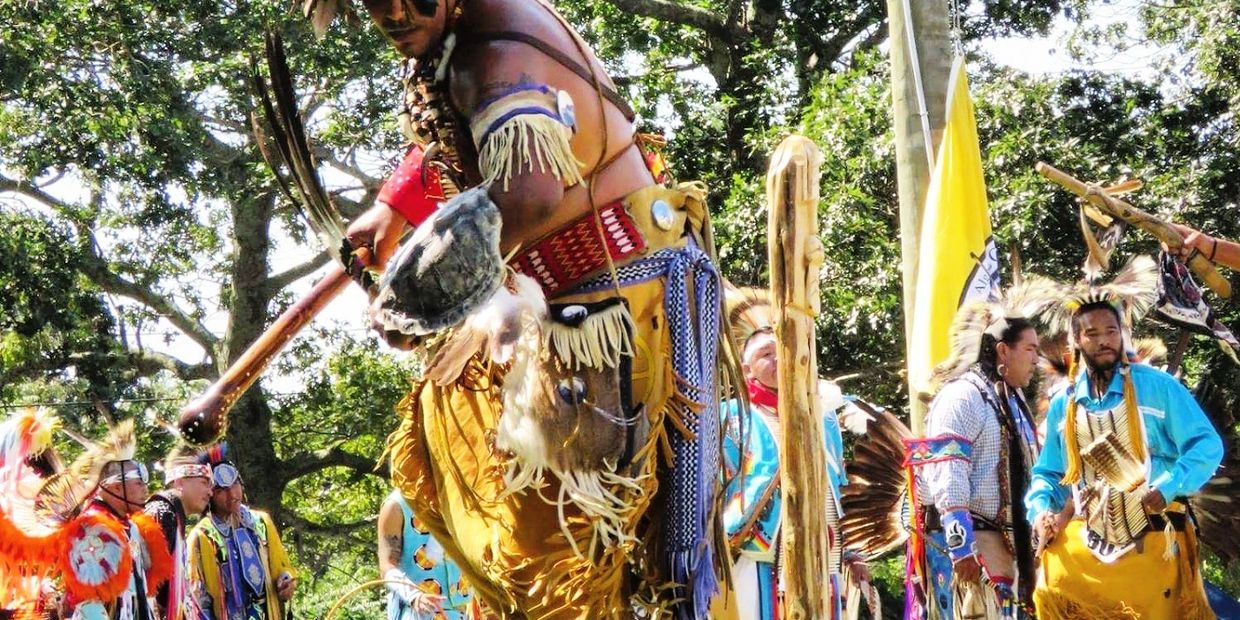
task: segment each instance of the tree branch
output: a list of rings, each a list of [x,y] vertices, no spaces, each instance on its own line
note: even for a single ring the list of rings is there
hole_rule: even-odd
[[[727,23],[714,12],[699,8],[685,5],[669,0],[606,0],[620,10],[640,16],[652,18],[666,22],[694,27],[716,35],[726,37],[743,32],[743,29],[736,25]]]
[[[364,528],[373,527],[377,520],[377,516],[370,517],[357,521],[338,524],[323,524],[312,521],[295,513],[291,508],[285,506],[282,512],[283,520],[287,522],[292,526],[305,532],[321,535],[337,536],[346,535]]]
[[[327,448],[294,456],[284,462],[282,468],[286,480],[290,481],[332,467],[344,467],[362,473],[378,476],[386,480],[390,474],[386,464],[376,465],[375,459],[349,452],[340,447],[340,442],[337,442]]]
[[[701,63],[686,63],[682,64],[667,64],[661,67],[653,69],[643,74],[620,76],[612,77],[613,82],[618,86],[626,86],[636,81],[651,75],[663,75],[691,71],[702,67]]]
[[[346,222],[350,222],[371,206],[373,205],[378,194],[377,189],[370,189],[365,191],[361,201],[355,201],[345,196],[334,193],[332,195],[332,199],[336,204],[342,217]]]
[[[354,163],[348,162],[339,157],[330,149],[318,144],[313,144],[312,147],[314,156],[320,163],[324,163],[331,166],[356,178],[368,187],[374,186],[377,187],[383,180],[372,176],[366,173]]]
[[[127,297],[144,304],[165,318],[206,350],[213,353],[218,340],[206,327],[185,313],[169,299],[146,287],[125,279],[111,269],[104,258],[98,254],[92,232],[77,218],[72,205],[54,197],[31,183],[0,176],[0,192],[12,192],[40,202],[71,220],[83,238],[85,274],[101,287],[109,292]]]
[[[852,56],[856,56],[857,54],[871,50],[886,40],[888,34],[885,20],[883,20],[869,33],[863,36],[857,43],[852,51]]]
[[[248,125],[231,120],[212,116],[204,113],[200,115],[201,120],[208,125],[213,125],[231,132],[247,136],[251,133]]]
[[[273,293],[280,291],[292,283],[316,271],[331,261],[331,257],[325,250],[316,255],[312,259],[278,274],[272,275],[268,280],[269,290]]]
[[[86,255],[86,275],[107,291],[130,298],[143,304],[165,318],[208,352],[213,354],[220,340],[204,325],[181,310],[172,300],[157,293],[150,288],[125,279],[111,270],[102,257],[92,251]]]
[[[39,187],[31,183],[0,176],[0,192],[7,192],[17,194],[34,200],[64,215],[69,215],[73,209],[71,205],[48,194]]]
[[[150,376],[161,370],[167,370],[185,380],[214,378],[215,366],[209,363],[189,364],[167,354],[145,350],[109,353],[88,352],[70,355],[69,360],[74,362],[91,361],[104,361],[112,365],[122,365],[132,368],[141,376]]]

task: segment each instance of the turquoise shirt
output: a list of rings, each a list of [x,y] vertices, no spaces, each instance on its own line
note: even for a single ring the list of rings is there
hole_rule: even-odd
[[[1219,434],[1190,392],[1170,374],[1144,364],[1132,364],[1131,368],[1138,408],[1142,416],[1150,459],[1150,486],[1160,491],[1167,502],[1197,492],[1215,473],[1223,457],[1223,446]],[[1064,390],[1051,401],[1046,421],[1047,435],[1045,444],[1032,473],[1032,481],[1025,499],[1028,519],[1032,522],[1036,515],[1046,510],[1060,511],[1070,496],[1069,488],[1060,483],[1066,468],[1064,448],[1065,412],[1069,390]],[[1072,395],[1076,401],[1079,415],[1123,407],[1123,375],[1117,371],[1102,398],[1094,398],[1088,375],[1084,370],[1077,378]]]
[[[469,607],[471,593],[463,579],[457,566],[445,555],[442,547],[418,521],[405,500],[398,491],[394,491],[390,497],[397,501],[402,511],[403,517],[402,547],[399,568],[407,578],[422,590],[444,596],[443,615],[435,615],[434,619],[461,620],[469,617],[467,611]],[[388,619],[393,620],[421,620],[432,616],[418,614],[391,595],[388,606]]]
[[[752,405],[747,420],[747,428],[740,429],[739,401],[729,400],[721,408],[724,432],[724,474],[729,482],[724,495],[725,500],[723,517],[725,532],[731,539],[751,520],[755,521],[753,527],[741,540],[739,551],[760,561],[773,561],[775,550],[773,546],[780,522],[781,496],[776,490],[765,507],[757,505],[770,485],[777,483],[779,458],[778,437],[756,405]],[[828,455],[827,469],[831,493],[839,514],[840,487],[848,483],[842,465],[843,446],[836,410],[828,410],[823,416],[826,447]],[[744,475],[738,475],[738,465],[741,461],[741,448],[739,443],[742,436],[747,444]],[[754,510],[763,510],[755,519]]]

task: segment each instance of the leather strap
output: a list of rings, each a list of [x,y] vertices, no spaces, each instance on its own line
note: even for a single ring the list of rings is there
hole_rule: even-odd
[[[522,43],[533,47],[559,64],[569,70],[588,83],[594,84],[594,79],[589,69],[543,40],[532,35],[517,31],[497,31],[495,32],[473,32],[466,34],[458,34],[458,39],[463,39],[472,43],[482,43],[494,41],[506,41]],[[635,114],[629,104],[616,90],[600,83],[599,87],[602,96],[618,108],[629,122],[634,122]]]

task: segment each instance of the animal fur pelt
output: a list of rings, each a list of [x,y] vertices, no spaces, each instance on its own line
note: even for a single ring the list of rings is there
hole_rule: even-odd
[[[426,376],[439,385],[448,385],[458,378],[469,360],[482,349],[491,361],[502,364],[512,361],[519,346],[534,348],[522,354],[541,355],[541,325],[547,316],[547,305],[541,287],[529,277],[521,274],[510,274],[507,286],[502,286],[477,310],[454,329],[427,365]]]
[[[551,327],[541,322],[522,332],[515,345],[503,396],[503,412],[497,432],[496,446],[514,455],[506,474],[508,492],[540,491],[549,473],[559,481],[559,495],[547,500],[561,505],[573,503],[594,522],[593,544],[614,545],[626,540],[625,515],[629,509],[612,490],[619,486],[636,486],[625,470],[626,455],[633,445],[643,441],[647,430],[636,428],[638,416],[629,411],[621,378],[625,363],[597,368],[569,364],[553,351],[547,336]],[[588,330],[596,327],[587,321],[576,329]],[[574,547],[573,537],[567,534],[567,523],[560,523]]]
[[[507,493],[542,492],[550,474],[559,481],[559,496],[545,498],[553,504],[574,504],[594,523],[594,542],[605,545],[621,543],[625,538],[624,514],[628,509],[611,489],[636,484],[626,473],[626,460],[631,448],[644,442],[649,429],[641,428],[626,401],[627,386],[621,384],[628,357],[623,355],[617,364],[598,367],[568,363],[552,350],[547,304],[540,286],[526,275],[510,274],[509,283],[455,329],[429,363],[425,376],[441,386],[457,380],[465,366],[480,350],[495,363],[508,364],[495,445],[512,457],[505,475]],[[601,316],[601,324],[609,326],[632,324],[613,321],[613,307]],[[571,329],[591,330],[602,327],[585,317],[580,325]]]
[[[853,445],[853,456],[847,465],[848,485],[843,487],[841,500],[843,515],[841,524],[845,549],[856,549],[868,558],[875,558],[902,546],[908,537],[903,521],[902,513],[907,494],[907,484],[902,466],[905,449],[902,440],[913,437],[906,425],[889,412],[857,399],[851,404],[860,408],[872,416],[864,432]]]

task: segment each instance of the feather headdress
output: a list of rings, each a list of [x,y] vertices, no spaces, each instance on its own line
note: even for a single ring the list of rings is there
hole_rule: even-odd
[[[32,618],[42,596],[40,586],[55,576],[55,553],[58,530],[37,518],[33,509],[34,499],[45,477],[59,470],[60,466],[52,440],[54,431],[60,427],[60,421],[50,410],[30,408],[20,411],[0,423],[0,607],[17,611],[17,617],[27,617],[21,612],[30,612]]]
[[[1007,328],[1010,320],[1019,318],[1039,322],[1044,315],[1058,308],[1070,291],[1068,287],[1043,277],[1031,276],[1010,287],[996,301],[973,301],[961,306],[953,319],[949,357],[934,370],[929,387],[932,394],[945,383],[961,375],[978,362],[982,347],[983,337],[988,334],[997,339]]]
[[[856,407],[870,415],[864,432],[854,441],[852,457],[845,466],[849,483],[840,490],[843,516],[840,523],[844,539],[844,548],[857,550],[868,558],[876,558],[903,545],[908,539],[905,508],[908,495],[908,480],[902,466],[906,452],[904,441],[912,438],[913,434],[903,422],[889,411],[860,400],[854,400],[845,408]]]
[[[4,488],[8,489],[7,483],[19,477],[24,477],[24,467],[28,460],[39,457],[52,448],[52,434],[61,427],[60,419],[49,410],[41,408],[30,408],[19,412],[0,425],[0,484],[5,484]]]
[[[197,453],[197,463],[202,464],[209,465],[213,467],[225,463],[232,463],[231,456],[229,452],[229,446],[227,442],[220,442],[202,450]]]
[[[1142,255],[1133,258],[1122,268],[1110,282],[1097,285],[1081,282],[1069,289],[1062,305],[1050,314],[1050,328],[1056,333],[1068,333],[1071,342],[1074,338],[1071,328],[1071,319],[1084,306],[1105,303],[1111,305],[1121,318],[1125,334],[1125,346],[1132,348],[1131,328],[1151,310],[1158,298],[1157,286],[1159,276],[1156,263],[1151,257]]]
[[[127,419],[112,427],[103,440],[87,447],[86,451],[64,470],[48,478],[41,487],[35,501],[35,511],[41,518],[58,522],[65,522],[77,515],[81,508],[96,490],[104,467],[113,462],[134,460],[136,452],[136,436],[132,419]]]
[[[743,348],[751,337],[757,333],[772,330],[775,324],[776,316],[770,300],[769,290],[750,287],[736,287],[726,283],[724,293],[725,311],[730,328],[729,335],[739,352],[743,352]]]

